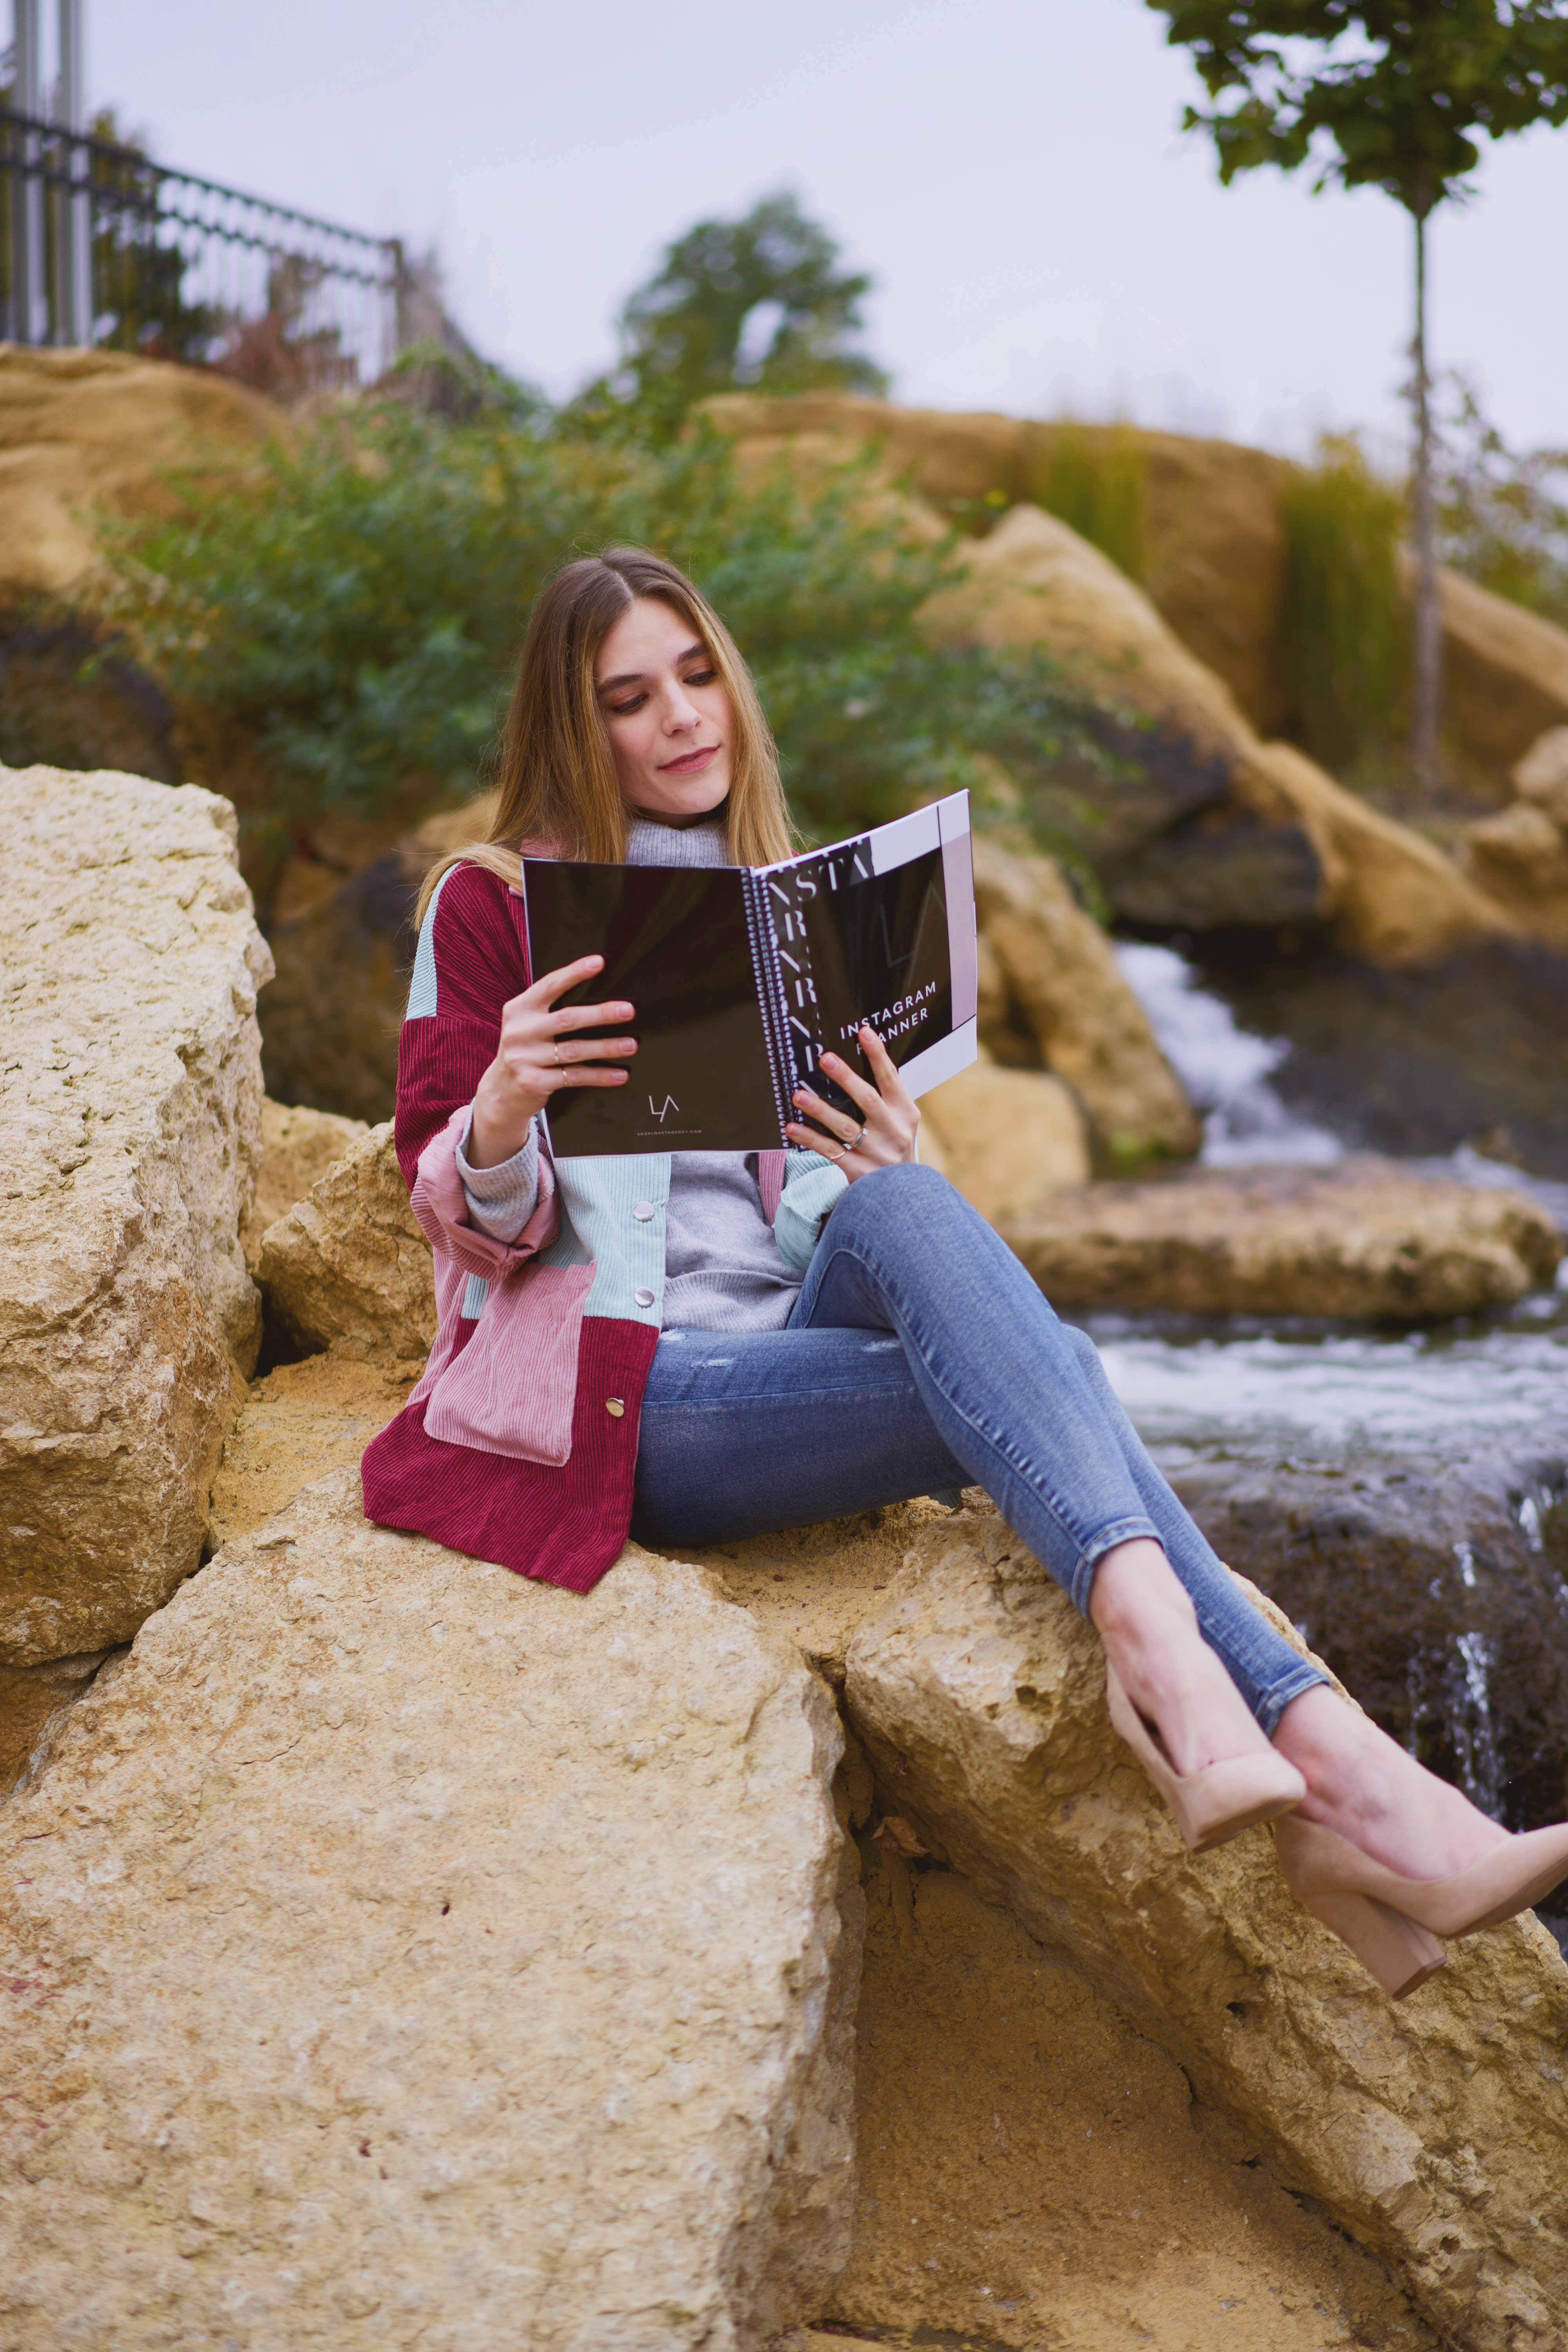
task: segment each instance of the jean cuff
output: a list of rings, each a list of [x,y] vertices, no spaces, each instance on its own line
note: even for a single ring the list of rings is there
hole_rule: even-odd
[[[1266,1735],[1272,1738],[1283,1712],[1291,1702],[1309,1689],[1320,1685],[1331,1687],[1330,1678],[1324,1671],[1308,1659],[1300,1659],[1294,1669],[1287,1672],[1278,1682],[1260,1693],[1254,1711],[1256,1719]]]
[[[1112,1522],[1101,1528],[1081,1551],[1073,1570],[1068,1594],[1073,1604],[1087,1620],[1094,1575],[1100,1559],[1118,1544],[1146,1538],[1163,1549],[1163,1538],[1152,1519],[1140,1514]]]

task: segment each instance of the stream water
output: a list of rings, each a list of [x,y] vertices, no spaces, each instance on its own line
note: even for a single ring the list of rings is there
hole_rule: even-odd
[[[1568,1786],[1568,1260],[1558,1284],[1502,1312],[1412,1331],[1304,1321],[1102,1314],[1082,1318],[1136,1426],[1226,1556],[1269,1589],[1381,1721],[1490,1813],[1518,1828],[1561,1816]],[[1123,945],[1118,959],[1205,1122],[1202,1160],[1212,1167],[1265,1163],[1327,1166],[1344,1154],[1342,1139],[1291,1111],[1271,1083],[1292,1049],[1246,1031],[1172,950]],[[1446,1160],[1409,1161],[1414,1171],[1526,1191],[1568,1232],[1568,1184],[1542,1182],[1464,1149]],[[1568,1910],[1548,1921],[1568,1948]]]
[[[1556,1288],[1528,1298],[1510,1312],[1409,1333],[1299,1323],[1100,1316],[1084,1318],[1101,1348],[1109,1375],[1141,1432],[1168,1468],[1215,1452],[1256,1462],[1345,1462],[1366,1449],[1443,1451],[1489,1437],[1568,1442],[1568,1259]],[[1180,955],[1158,945],[1126,944],[1117,955],[1172,1064],[1205,1118],[1204,1164],[1217,1167],[1259,1163],[1330,1164],[1344,1153],[1340,1138],[1289,1110],[1269,1082],[1290,1047],[1242,1031],[1223,1001],[1204,990]],[[1411,1170],[1526,1191],[1568,1232],[1568,1185],[1532,1179],[1465,1148],[1446,1160],[1410,1161]]]

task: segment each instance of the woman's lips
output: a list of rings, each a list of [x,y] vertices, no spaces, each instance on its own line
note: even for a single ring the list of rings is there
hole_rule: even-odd
[[[721,747],[718,744],[700,748],[661,765],[659,772],[674,777],[701,773],[718,754]]]

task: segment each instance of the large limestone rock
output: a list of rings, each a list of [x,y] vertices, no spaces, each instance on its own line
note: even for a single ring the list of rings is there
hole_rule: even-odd
[[[721,430],[734,435],[755,464],[798,446],[803,436],[848,455],[869,439],[881,445],[887,474],[908,481],[941,509],[961,511],[991,503],[1047,505],[1061,459],[1132,462],[1141,476],[1142,583],[1154,605],[1186,646],[1221,680],[1260,731],[1277,731],[1289,721],[1291,698],[1280,657],[1278,624],[1286,581],[1286,550],[1278,505],[1279,486],[1294,470],[1285,460],[1225,441],[1130,428],[1018,420],[997,414],[930,411],[831,393],[789,396],[724,395],[707,404],[706,412]]]
[[[215,373],[107,351],[48,349],[0,345],[0,599],[79,593],[93,578],[100,565],[89,510],[100,504],[121,515],[155,510],[169,500],[165,471],[204,457],[231,457],[256,450],[281,427],[279,414],[265,399]]]
[[[1510,1304],[1550,1281],[1564,1247],[1549,1215],[1524,1195],[1415,1177],[1387,1162],[1357,1158],[1326,1170],[1277,1167],[1199,1171],[1163,1182],[1098,1184],[1056,1199],[1044,1210],[1005,1223],[1003,1233],[1048,1297],[1059,1306],[1405,1320],[1435,1319]]]
[[[259,1304],[237,1241],[256,1176],[261,1097],[256,992],[271,969],[237,866],[230,804],[194,786],[175,790],[119,774],[74,775],[37,769],[0,773],[6,887],[0,925],[5,1045],[0,1099],[0,1659],[17,1665],[89,1652],[126,1640],[198,1562],[211,1475],[232,1412],[236,1371],[249,1371],[260,1337]]]
[[[1345,2230],[1394,2266],[1441,2332],[1476,2352],[1563,2347],[1568,2300],[1568,2116],[1561,2093],[1568,2055],[1568,1971],[1546,1931],[1529,1918],[1453,1947],[1450,1966],[1397,2008],[1284,1889],[1267,1831],[1255,1831],[1207,1857],[1192,1858],[1106,1715],[1100,1644],[1001,1519],[971,1512],[928,1531],[847,1651],[846,1702],[889,1802],[921,1839],[1068,1959],[1134,2025],[1179,2062],[1201,2098],[1236,2116],[1286,2183],[1321,2200]]]
[[[826,1688],[692,1570],[632,1551],[586,1600],[363,1523],[354,1476],[340,1473],[195,1579],[67,1720],[48,1770],[0,1816],[6,2161],[0,2170],[0,2333],[7,2345],[189,2343],[361,2348],[512,2345],[564,2352],[616,2346],[754,2352],[789,2319],[816,2311],[846,2255],[854,2200],[849,2063],[859,1920],[829,1787],[843,1744]]]
[[[261,1154],[254,1198],[241,1236],[247,1265],[254,1276],[259,1264],[261,1243],[268,1229],[305,1196],[347,1150],[369,1132],[365,1121],[277,1102],[268,1097],[263,1099],[261,1117]]]
[[[819,458],[851,457],[870,442],[879,445],[888,478],[910,481],[923,499],[950,512],[985,504],[1049,506],[1054,470],[1066,443],[1090,460],[1131,455],[1142,475],[1142,589],[1180,642],[1226,688],[1259,735],[1282,733],[1295,716],[1281,626],[1288,580],[1287,552],[1278,499],[1296,467],[1267,453],[1216,440],[1131,428],[1027,421],[995,415],[923,411],[842,394],[811,394],[792,397],[724,396],[707,403],[706,413],[755,466],[810,446]],[[1446,569],[1439,571],[1445,646],[1447,735],[1464,773],[1500,797],[1510,768],[1542,729],[1568,722],[1568,632]]]
[[[1483,887],[1507,909],[1526,934],[1561,950],[1568,950],[1568,726],[1555,726],[1542,733],[1511,772],[1510,781],[1518,798],[1504,810],[1468,827],[1462,845],[1465,866]]]
[[[1541,807],[1559,828],[1568,834],[1568,726],[1550,728],[1537,740],[1511,772],[1512,786],[1520,797]]]
[[[304,1352],[332,1349],[365,1362],[423,1361],[434,1339],[437,1326],[431,1248],[414,1214],[395,1151],[392,1123],[368,1129],[262,1237],[258,1276],[268,1314],[286,1339]]]
[[[1069,1085],[1110,1152],[1191,1154],[1201,1141],[1200,1123],[1154,1038],[1147,1016],[1119,967],[1105,933],[1079,906],[1054,863],[1039,856],[1010,855],[983,836],[973,842],[977,921],[994,970],[992,999],[982,1010],[988,1041],[1001,1058],[1016,1058],[999,1032],[1027,1035],[1039,1060]]]
[[[939,634],[999,646],[1038,645],[1059,656],[1093,689],[1157,722],[1213,772],[1206,800],[1184,783],[1191,808],[1172,807],[1141,839],[1110,840],[1097,862],[1119,914],[1152,927],[1204,929],[1327,920],[1340,947],[1383,963],[1436,961],[1460,943],[1510,929],[1509,918],[1424,838],[1368,809],[1291,746],[1261,742],[1226,687],[1188,651],[1139,589],[1105,557],[1054,517],[1020,506],[970,553],[968,577],[935,600],[931,621]]]
[[[1000,1068],[986,1055],[921,1099],[921,1160],[940,1169],[981,1214],[994,1223],[1036,1210],[1058,1192],[1086,1182],[1091,1169],[1083,1116],[1069,1088],[1049,1074]]]
[[[1448,570],[1438,574],[1444,636],[1445,725],[1465,769],[1500,795],[1507,792],[1509,773],[1543,731],[1568,723],[1568,633],[1542,616]]]

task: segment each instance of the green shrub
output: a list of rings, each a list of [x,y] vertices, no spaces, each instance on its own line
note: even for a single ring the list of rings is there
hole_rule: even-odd
[[[928,650],[915,627],[915,613],[943,577],[947,551],[913,538],[866,492],[867,466],[851,466],[808,495],[781,469],[760,483],[738,480],[729,444],[709,431],[661,448],[553,436],[495,414],[457,423],[388,401],[338,412],[288,449],[273,446],[247,479],[187,475],[177,519],[104,525],[118,579],[111,615],[181,707],[187,736],[258,752],[266,788],[240,798],[246,866],[264,901],[281,858],[326,809],[390,816],[465,797],[481,778],[532,597],[570,554],[627,541],[665,551],[702,583],[752,662],[779,742],[793,806],[808,837],[830,837],[964,783],[984,793],[990,751],[1031,777],[1068,755],[1079,770],[1104,765],[1086,712],[1043,658]]]
[[[1399,550],[1406,516],[1403,493],[1374,472],[1354,439],[1324,437],[1314,465],[1300,471],[1281,495],[1280,509],[1288,559],[1283,615],[1284,654],[1300,740],[1316,760],[1348,782],[1371,782],[1387,768],[1406,729],[1409,678],[1409,625],[1399,578]]]

